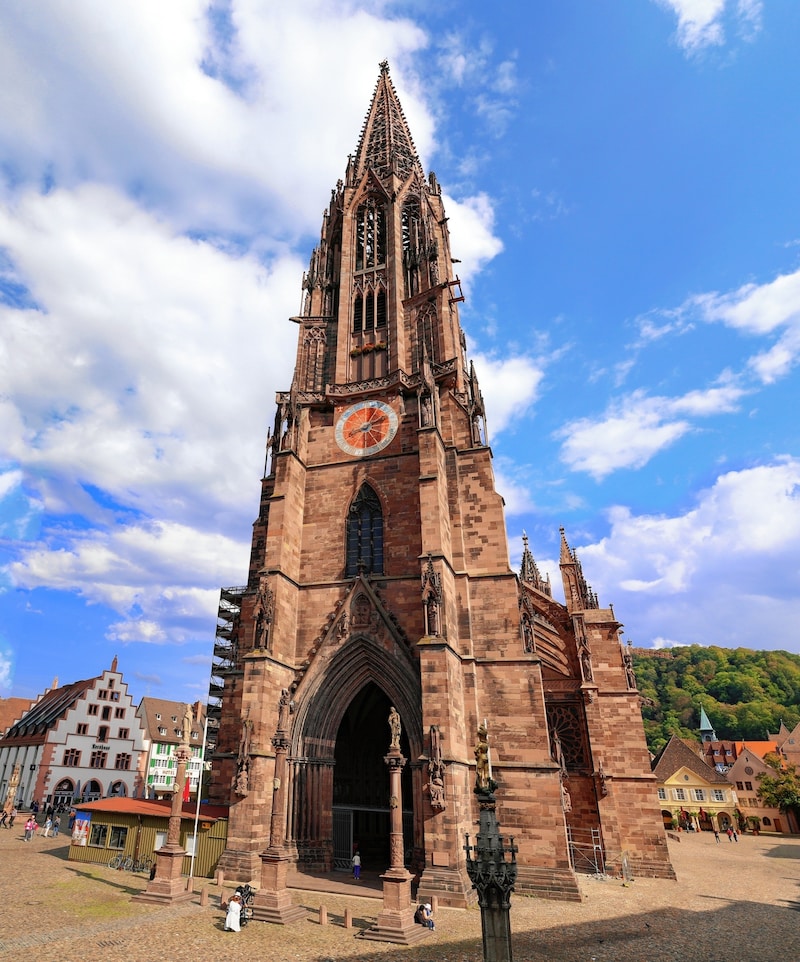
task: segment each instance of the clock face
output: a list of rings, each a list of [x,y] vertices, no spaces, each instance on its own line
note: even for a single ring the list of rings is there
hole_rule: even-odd
[[[392,407],[381,401],[369,400],[359,402],[350,406],[343,411],[336,422],[335,433],[337,443],[344,452],[354,456],[369,456],[382,450],[394,439],[398,426],[398,418]]]

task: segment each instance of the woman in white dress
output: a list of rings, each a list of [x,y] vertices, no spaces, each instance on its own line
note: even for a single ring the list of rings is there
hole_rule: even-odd
[[[240,932],[240,920],[242,905],[241,899],[239,895],[234,894],[227,903],[227,912],[224,927],[224,931],[231,931]]]

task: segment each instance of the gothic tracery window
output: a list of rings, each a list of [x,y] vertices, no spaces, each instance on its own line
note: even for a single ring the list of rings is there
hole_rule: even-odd
[[[429,304],[418,313],[417,320],[417,362],[420,367],[425,354],[431,363],[439,363],[440,357],[438,342],[438,323],[436,309],[434,304]]]
[[[414,197],[408,199],[403,206],[401,224],[402,228],[403,260],[406,296],[412,296],[419,292],[419,269],[423,245],[420,204],[418,198]]]
[[[383,521],[381,505],[377,495],[370,485],[365,482],[350,507],[346,522],[346,577],[354,577],[362,571],[366,574],[383,572]]]
[[[355,267],[356,271],[368,270],[386,262],[386,219],[384,206],[374,198],[369,198],[358,207],[355,220],[356,238],[356,260]]]
[[[302,361],[303,369],[302,381],[306,391],[322,391],[324,386],[325,334],[324,328],[312,328],[307,330],[304,337]]]
[[[558,736],[562,753],[567,770],[585,769],[588,764],[588,755],[584,738],[585,724],[585,717],[579,704],[573,703],[549,703],[546,708],[548,725],[551,736],[551,753],[555,758],[554,735]]]

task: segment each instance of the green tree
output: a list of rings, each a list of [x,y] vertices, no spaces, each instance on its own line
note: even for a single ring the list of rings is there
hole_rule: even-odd
[[[765,756],[764,760],[773,770],[776,774],[761,773],[756,776],[760,783],[757,794],[767,805],[779,808],[784,813],[793,812],[796,817],[800,817],[800,777],[794,764],[782,765],[782,761],[779,756],[771,753]]]

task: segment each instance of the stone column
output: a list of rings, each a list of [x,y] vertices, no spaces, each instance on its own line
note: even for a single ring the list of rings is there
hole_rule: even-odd
[[[171,904],[193,899],[194,891],[187,890],[186,883],[182,876],[182,868],[185,851],[179,846],[184,787],[187,776],[187,763],[192,754],[186,745],[182,743],[175,755],[178,765],[174,786],[166,845],[156,851],[156,872],[144,891],[132,897],[132,900]]]
[[[289,689],[284,689],[280,698],[278,727],[272,740],[272,745],[275,751],[275,766],[273,782],[273,795],[269,846],[261,855],[261,885],[253,901],[253,919],[278,924],[287,924],[305,920],[307,913],[303,908],[292,903],[287,884],[287,878],[290,858],[286,848],[286,779],[289,742],[285,730],[291,703]]]
[[[400,722],[393,708],[390,717],[390,727],[392,731],[392,741],[388,754],[383,758],[389,770],[390,842],[390,867],[381,877],[383,884],[383,906],[374,926],[361,933],[362,938],[408,945],[424,939],[431,930],[414,922],[415,907],[411,899],[411,884],[413,876],[405,869],[402,816],[402,792],[401,775],[407,759],[401,754],[399,744]]]

